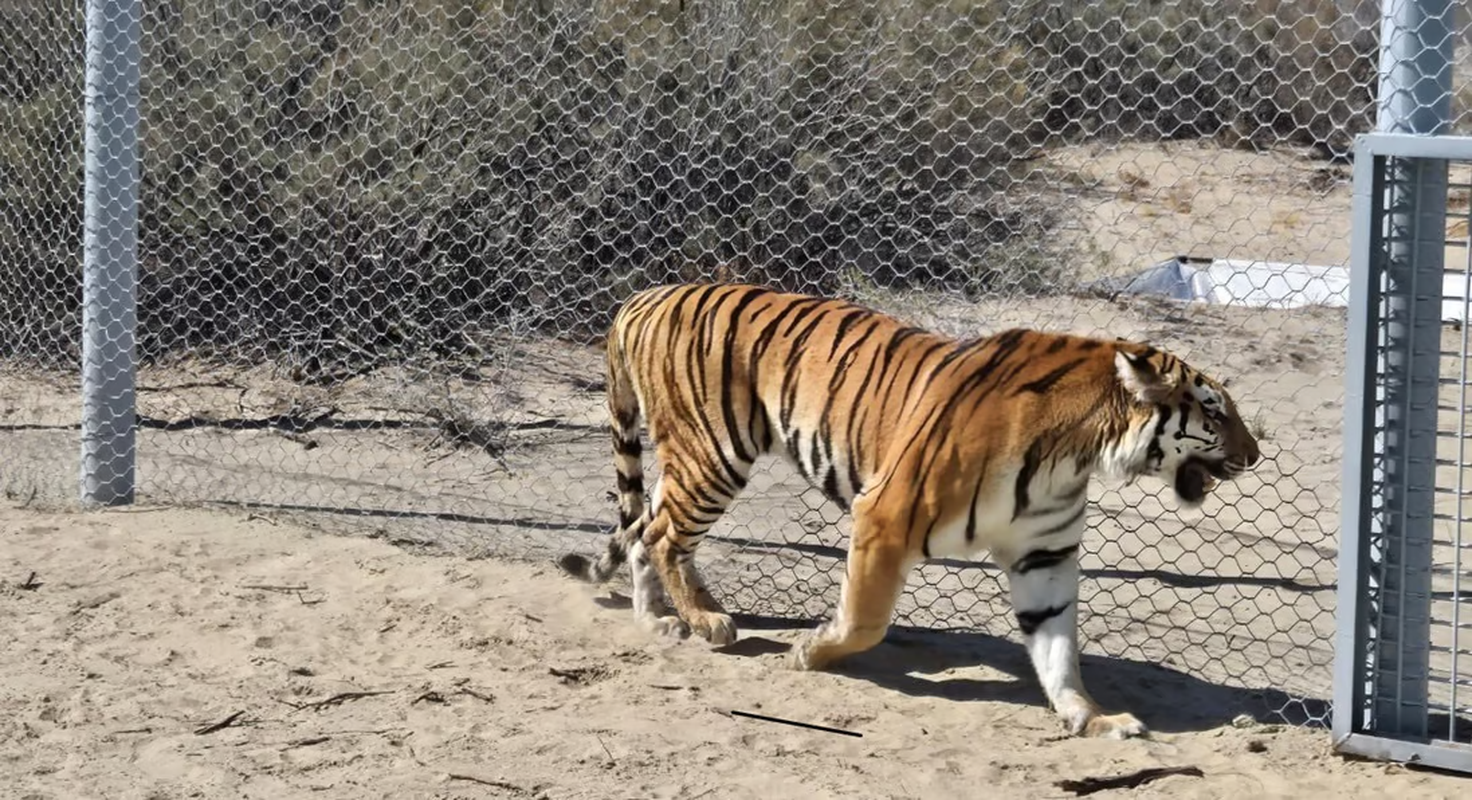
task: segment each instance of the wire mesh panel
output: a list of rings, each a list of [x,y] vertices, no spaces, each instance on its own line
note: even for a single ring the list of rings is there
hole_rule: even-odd
[[[1347,406],[1346,505],[1334,729],[1338,746],[1346,751],[1472,771],[1472,553],[1472,536],[1463,533],[1469,510],[1468,386],[1472,384],[1467,313],[1472,307],[1472,241],[1468,237],[1472,191],[1472,139],[1381,135],[1366,137],[1357,150],[1355,215],[1364,248],[1356,263],[1356,289],[1351,316],[1349,399]],[[1427,187],[1441,194],[1448,210],[1397,207],[1401,200],[1422,195]],[[1422,419],[1428,429],[1416,435]]]
[[[484,0],[156,0],[142,4],[138,308],[138,500],[233,506],[462,554],[533,558],[597,549],[617,517],[598,337],[620,301],[638,288],[681,279],[741,280],[853,298],[960,336],[1020,325],[1148,339],[1225,378],[1259,434],[1266,461],[1194,513],[1180,513],[1162,487],[1099,485],[1090,510],[1081,620],[1091,653],[1156,665],[1291,720],[1327,720],[1339,469],[1351,137],[1373,119],[1379,7],[1373,2],[987,2],[488,2]],[[76,489],[82,155],[82,6],[72,0],[22,0],[1,5],[0,100],[0,489],[23,502],[70,502]],[[780,461],[765,463],[700,555],[727,606],[754,615],[810,618],[834,603],[848,520]],[[934,563],[916,572],[897,615],[904,625],[1013,635],[1002,586],[990,566]]]

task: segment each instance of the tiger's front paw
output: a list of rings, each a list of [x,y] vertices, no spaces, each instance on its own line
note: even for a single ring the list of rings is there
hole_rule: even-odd
[[[1148,728],[1132,714],[1121,713],[1110,715],[1095,715],[1087,718],[1082,726],[1073,731],[1076,735],[1092,738],[1100,738],[1121,740],[1130,738],[1148,736]]]
[[[811,634],[806,636],[793,647],[789,659],[789,664],[792,669],[799,671],[819,671],[825,669],[833,659],[825,657],[825,651],[816,635]]]
[[[730,616],[722,613],[712,613],[708,612],[691,621],[691,628],[714,646],[719,647],[731,644],[737,640],[738,634],[736,625]]]

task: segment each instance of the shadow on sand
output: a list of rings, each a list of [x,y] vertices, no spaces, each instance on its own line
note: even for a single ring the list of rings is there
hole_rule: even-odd
[[[1042,706],[1044,701],[1025,650],[1020,643],[982,633],[893,626],[883,643],[836,666],[832,672],[913,696],[933,697],[958,702],[986,701]],[[1153,730],[1164,733],[1208,730],[1227,725],[1243,714],[1258,722],[1322,726],[1328,715],[1328,703],[1323,699],[1294,697],[1280,690],[1242,688],[1209,682],[1165,665],[1084,653],[1080,666],[1089,691],[1107,711],[1130,711]],[[761,632],[814,627],[813,621],[746,615],[732,615],[743,632],[738,642],[717,651],[748,658],[789,651],[790,643],[763,636]],[[949,670],[980,665],[1011,677],[1003,679],[939,677]]]

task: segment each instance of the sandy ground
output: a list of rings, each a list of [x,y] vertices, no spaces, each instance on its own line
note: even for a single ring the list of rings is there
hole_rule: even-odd
[[[268,517],[144,507],[100,513],[40,512],[6,504],[0,515],[0,783],[13,798],[475,798],[1068,797],[1054,782],[1162,766],[1196,766],[1203,776],[1171,776],[1128,793],[1136,797],[1466,796],[1467,780],[1333,756],[1326,731],[1231,721],[1231,711],[1191,693],[1193,680],[1177,672],[1109,659],[1090,659],[1085,668],[1099,696],[1111,706],[1132,708],[1158,730],[1152,741],[1108,742],[1061,738],[1015,645],[998,640],[896,635],[844,674],[803,674],[785,670],[782,657],[797,631],[777,625],[751,634],[724,653],[700,643],[649,639],[631,630],[623,603],[563,579],[547,566],[415,555],[382,541],[321,535]],[[853,737],[732,716],[733,709],[859,732]]]
[[[1102,274],[1128,273],[1177,255],[1344,266],[1349,260],[1350,167],[1308,159],[1291,147],[1258,152],[1226,149],[1209,142],[1180,141],[1145,144],[1091,144],[1061,148],[1050,154],[1049,163],[1073,190],[1076,217],[1067,226],[1073,246],[1088,257],[1089,271]]]

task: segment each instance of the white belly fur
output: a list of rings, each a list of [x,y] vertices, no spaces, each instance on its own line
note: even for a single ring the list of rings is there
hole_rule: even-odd
[[[1016,470],[991,482],[988,490],[979,495],[976,502],[974,538],[968,542],[965,534],[969,524],[968,509],[936,525],[928,540],[928,552],[932,558],[972,559],[986,551],[994,553],[999,561],[1009,562],[1042,543],[1037,538],[1074,516],[1087,501],[1087,491],[1080,494],[1075,502],[1060,507],[1057,497],[1066,495],[1069,487],[1078,486],[1079,475],[1036,475],[1029,487],[1030,513],[1013,518],[1016,505]],[[1056,534],[1076,537],[1083,521],[1081,516],[1075,524]]]

